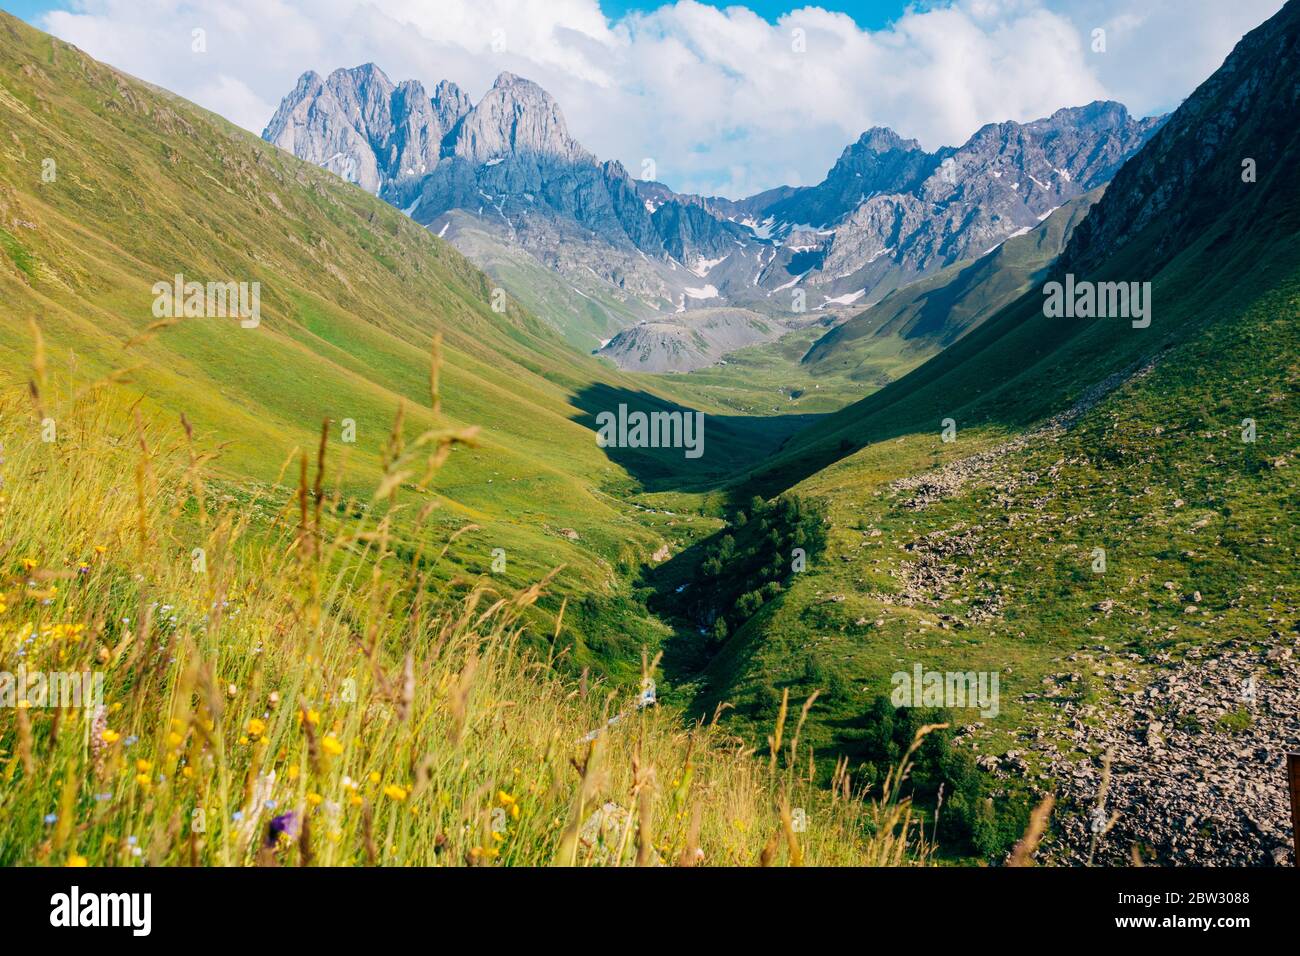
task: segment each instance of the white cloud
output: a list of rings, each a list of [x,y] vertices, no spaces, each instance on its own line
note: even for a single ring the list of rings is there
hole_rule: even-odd
[[[646,157],[654,159],[659,177],[677,189],[738,196],[783,183],[818,182],[846,144],[871,125],[887,125],[931,148],[960,143],[985,122],[1027,120],[1098,98],[1117,98],[1139,114],[1171,108],[1216,68],[1238,38],[1280,8],[1282,0],[961,0],[942,0],[908,12],[886,30],[864,32],[846,15],[812,7],[790,12],[772,25],[741,6],[721,10],[686,0],[610,23],[593,0],[335,0],[80,0],[76,11],[48,13],[42,25],[96,57],[189,98],[258,133],[300,73],[376,61],[392,79],[454,80],[476,99],[504,68],[536,80],[557,97],[576,137],[601,158],[618,158],[636,175]],[[1107,29],[1107,53],[1089,49],[1094,27]],[[207,52],[191,51],[193,29],[206,29]]]
[[[1095,28],[1106,29],[1106,54],[1089,54],[1089,66],[1115,98],[1142,114],[1172,110],[1220,65],[1241,37],[1280,10],[1285,0],[1123,0],[1061,0],[1055,5],[1088,37]]]

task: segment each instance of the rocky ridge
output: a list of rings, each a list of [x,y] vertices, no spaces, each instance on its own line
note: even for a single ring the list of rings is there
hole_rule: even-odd
[[[486,230],[564,275],[590,274],[664,312],[733,305],[775,315],[870,304],[897,286],[962,259],[978,257],[1012,236],[1027,231],[1064,203],[1105,181],[1161,124],[1157,119],[1135,120],[1117,103],[1096,103],[1029,123],[989,124],[962,146],[931,152],[885,128],[872,128],[847,148],[820,185],[804,188],[782,187],[740,200],[679,194],[659,183],[634,179],[618,161],[601,161],[572,137],[558,103],[539,84],[504,72],[476,104],[448,80],[439,83],[430,97],[415,80],[394,84],[376,65],[370,64],[321,76],[306,72],[264,130],[263,137],[376,193],[436,232],[445,233],[452,210],[471,213]]]

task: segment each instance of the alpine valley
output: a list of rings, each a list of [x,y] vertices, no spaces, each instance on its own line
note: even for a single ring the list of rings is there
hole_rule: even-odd
[[[485,91],[390,78],[376,64],[301,74],[260,136],[0,12],[0,668],[102,673],[103,707],[0,707],[0,865],[1121,865],[1288,866],[1295,863],[1284,766],[1300,738],[1300,531],[1300,190],[1300,0],[1289,0],[1167,115],[1137,118],[1118,102],[1066,103],[1043,119],[985,124],[960,145],[927,150],[904,129],[869,128],[845,148],[820,183],[735,198],[682,194],[585,149],[546,89],[506,71]],[[208,292],[251,291],[229,312]]]

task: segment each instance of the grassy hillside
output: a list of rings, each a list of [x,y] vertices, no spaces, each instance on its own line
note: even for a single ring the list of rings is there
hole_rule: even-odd
[[[1294,571],[1300,539],[1290,516],[1300,502],[1295,470],[1300,449],[1292,426],[1299,409],[1300,250],[1291,248],[1289,276],[1220,315],[1201,338],[1164,353],[1149,372],[1134,376],[1067,428],[1036,429],[1017,439],[1000,428],[972,427],[946,446],[935,431],[875,442],[794,486],[828,511],[828,546],[719,648],[683,662],[678,684],[693,687],[701,714],[725,700],[737,703],[735,728],[759,741],[773,691],[799,699],[818,687],[824,691],[806,733],[817,752],[862,758],[873,727],[869,704],[891,690],[891,675],[920,663],[926,670],[1000,673],[1002,706],[995,720],[965,710],[956,721],[979,724],[980,754],[1026,749],[1041,731],[1070,752],[1063,702],[1100,706],[1108,688],[1079,657],[1140,684],[1164,666],[1230,646],[1286,648],[1300,626],[1300,589]],[[1010,790],[1055,789],[1037,762]],[[1242,442],[1242,420],[1255,420],[1257,440]],[[1043,701],[1044,688],[1066,687],[1061,701]],[[1105,572],[1094,572],[1098,547],[1105,552]]]
[[[836,411],[861,398],[870,386],[840,374],[814,374],[812,369],[799,363],[812,344],[822,337],[843,316],[827,315],[814,324],[790,332],[775,341],[747,347],[730,353],[715,366],[661,380],[645,376],[690,402],[715,403],[723,408],[749,416],[768,417],[773,436],[785,437],[796,429],[781,429],[780,418],[797,418],[801,429],[811,422],[810,416]]]
[[[595,446],[590,418],[622,401],[644,409],[671,407],[664,394],[573,351],[544,324],[512,303],[494,312],[490,282],[450,248],[384,204],[173,97],[116,73],[7,16],[0,17],[0,103],[7,135],[0,151],[0,284],[6,311],[0,357],[0,672],[102,674],[103,698],[63,709],[5,681],[0,734],[0,865],[353,865],[894,864],[924,860],[928,850],[903,795],[872,803],[845,786],[827,793],[806,770],[797,709],[772,721],[781,758],[761,762],[716,726],[689,727],[673,708],[636,704],[659,670],[651,648],[661,630],[627,594],[627,579],[663,542],[702,533],[717,521],[652,511],[632,501],[645,489],[706,484],[769,446],[758,426],[736,415],[710,422],[708,460]],[[261,323],[246,329],[234,318],[157,319],[151,286],[180,272],[188,279],[261,283]],[[491,574],[492,548],[502,548],[509,570]]]
[[[622,450],[616,460],[597,447],[591,427],[596,414],[624,403],[647,409],[676,407],[657,385],[626,376],[567,346],[548,325],[510,299],[494,300],[494,284],[447,245],[379,200],[190,104],[111,69],[6,15],[0,19],[0,105],[6,133],[0,146],[0,289],[7,333],[0,339],[0,376],[9,387],[25,387],[40,328],[51,404],[109,376],[122,404],[135,403],[148,418],[175,421],[182,411],[199,439],[222,448],[214,466],[227,478],[275,483],[294,449],[313,449],[328,418],[331,450],[347,463],[345,492],[366,503],[383,468],[395,412],[403,406],[408,429],[478,429],[475,446],[457,446],[446,463],[429,532],[444,539],[463,529],[439,574],[475,578],[492,572],[493,551],[505,551],[502,585],[521,586],[559,567],[565,592],[591,598],[569,617],[565,636],[582,662],[622,667],[630,678],[640,643],[657,641],[659,630],[627,602],[626,577],[666,541],[658,522],[626,501],[644,487],[707,485],[772,447],[762,428],[738,416],[709,416],[707,456],[690,461],[679,451]],[[179,273],[188,280],[260,283],[261,324],[249,329],[230,318],[157,319],[152,286]],[[442,335],[441,410],[435,415],[428,368],[434,335]],[[553,619],[560,599],[546,598],[543,616]]]
[[[530,312],[551,324],[568,343],[583,352],[593,352],[625,327],[656,314],[654,309],[630,294],[616,293],[610,285],[592,276],[589,281],[580,282],[549,269],[523,248],[511,245],[479,224],[472,214],[453,210],[447,217],[452,230],[447,237],[476,264],[495,279]]]
[[[110,705],[83,715],[8,708],[0,729],[0,862],[336,863],[901,862],[930,856],[904,796],[914,792],[948,856],[1002,861],[1039,791],[1057,789],[1055,758],[1093,759],[1077,734],[1170,667],[1229,646],[1278,651],[1300,631],[1295,532],[1300,290],[1300,119],[1285,56],[1262,54],[1283,75],[1240,95],[1263,70],[1242,62],[1194,95],[1093,210],[1065,253],[1084,279],[1151,282],[1153,322],[1045,317],[1040,273],[1081,210],[1065,210],[995,255],[897,295],[822,341],[826,360],[789,368],[825,330],[816,327],[728,356],[726,364],[684,376],[628,376],[573,348],[553,326],[599,335],[610,305],[555,323],[575,303],[521,261],[499,263],[533,298],[515,303],[450,247],[388,205],[176,98],[110,69],[4,15],[0,25],[0,291],[7,309],[0,353],[0,625],[7,665],[104,669]],[[699,408],[707,414],[705,455],[596,446],[596,417],[625,404],[635,409]],[[151,286],[178,273],[195,280],[260,282],[262,311],[256,329],[229,318],[157,319]],[[914,668],[999,676],[997,713],[892,705],[891,677]],[[1298,2],[1266,38],[1294,53]],[[945,345],[942,352],[858,402],[840,406]],[[635,689],[653,677],[661,704],[637,709]],[[794,809],[818,815],[815,836],[792,826]],[[1263,156],[1256,181],[1240,177],[1240,156]],[[1133,195],[1179,196],[1176,206],[1143,207]],[[1252,718],[1231,713],[1207,724],[1207,734]]]

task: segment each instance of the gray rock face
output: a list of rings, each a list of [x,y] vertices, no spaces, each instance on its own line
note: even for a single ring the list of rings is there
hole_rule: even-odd
[[[294,89],[283,101],[263,133],[263,138],[372,192],[377,191],[379,182],[378,163],[364,127],[358,103],[352,102],[353,83],[347,71],[335,71],[328,86],[315,72],[304,73]]]
[[[822,184],[800,190],[766,207],[764,212],[778,220],[827,228],[851,213],[870,198],[877,195],[907,193],[915,190],[938,165],[944,156],[943,152],[932,154],[925,152],[916,140],[905,140],[889,128],[875,127],[862,134],[858,141],[847,147]]]
[[[473,104],[469,97],[456,84],[443,79],[435,87],[431,105],[438,122],[439,129],[444,131],[444,136],[452,131],[463,116],[471,110]]]
[[[443,137],[468,108],[468,99],[453,83],[441,83],[436,98],[428,98],[420,83],[408,80],[395,87],[384,73],[372,63],[351,69],[337,69],[324,81],[314,72],[305,73],[282,103],[263,133],[263,138],[304,159],[316,163],[371,192],[380,193],[385,185],[425,175],[439,163]]]
[[[594,158],[571,137],[559,108],[554,99],[538,85],[509,73],[501,73],[488,93],[465,116],[448,143],[449,153],[476,166],[510,158],[528,157],[560,164],[594,164]]]
[[[268,140],[334,172],[408,211],[418,221],[429,226],[452,210],[466,210],[488,218],[506,240],[521,243],[543,261],[593,271],[621,288],[630,286],[669,305],[682,298],[682,289],[639,260],[609,253],[611,249],[650,256],[687,265],[697,259],[717,259],[721,251],[754,239],[748,229],[712,212],[692,196],[682,200],[670,193],[649,204],[620,163],[599,161],[572,137],[557,102],[535,82],[504,72],[476,105],[450,81],[439,82],[431,99],[414,80],[394,86],[376,66],[337,71],[323,82],[316,73],[306,73],[282,104],[262,136]],[[559,242],[589,246],[586,251],[558,248]]]

